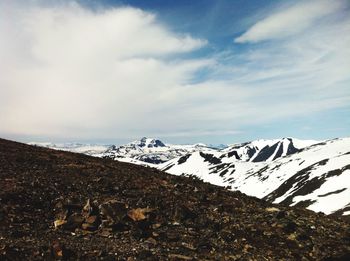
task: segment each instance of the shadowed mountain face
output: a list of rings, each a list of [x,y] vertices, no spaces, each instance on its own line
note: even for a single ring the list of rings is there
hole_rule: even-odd
[[[158,170],[106,159],[95,158],[79,154],[34,147],[0,139],[0,260],[58,259],[85,260],[107,259],[112,260],[196,260],[200,259],[215,260],[279,260],[283,259],[300,260],[304,258],[308,260],[346,260],[349,256],[350,235],[349,224],[340,218],[332,218],[303,209],[270,204],[264,201],[203,182],[197,179],[169,175]],[[203,153],[207,161],[219,161]]]
[[[153,148],[154,147],[165,147],[165,144],[161,141],[157,139],[151,139],[144,137],[143,137],[137,145],[141,147]]]

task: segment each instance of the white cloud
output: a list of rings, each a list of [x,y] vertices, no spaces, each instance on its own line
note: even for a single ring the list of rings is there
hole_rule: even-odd
[[[346,3],[342,0],[320,0],[314,1],[310,0],[308,1],[296,2],[293,6],[286,7],[270,15],[256,23],[243,34],[234,40],[237,43],[243,43],[250,42],[254,43],[266,40],[273,39],[283,38],[287,36],[294,35],[312,26],[313,24],[323,22],[319,20],[325,19],[329,14],[333,14],[345,6]]]
[[[35,5],[2,5],[0,17],[0,34],[5,35],[0,44],[0,66],[2,73],[0,81],[1,132],[32,135],[49,135],[94,136],[103,135],[111,137],[119,135],[127,135],[126,128],[139,128],[138,125],[147,120],[148,113],[161,104],[156,104],[171,91],[190,79],[195,71],[212,63],[210,60],[183,60],[170,59],[176,54],[190,52],[206,45],[206,41],[174,33],[158,22],[155,15],[133,8],[119,8],[94,12],[71,2],[67,4],[43,7]]]

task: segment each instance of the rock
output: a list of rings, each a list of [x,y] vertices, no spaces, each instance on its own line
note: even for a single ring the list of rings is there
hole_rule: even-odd
[[[161,227],[161,224],[157,223],[156,224],[152,224],[152,228],[155,229],[159,229],[157,228]]]
[[[71,230],[77,228],[81,227],[82,223],[84,222],[84,218],[81,214],[75,213],[74,213],[67,218],[67,222],[64,226],[64,228]]]
[[[57,228],[58,228],[67,223],[67,221],[66,220],[58,219],[59,220],[55,220],[54,223],[54,227]]]
[[[83,223],[81,227],[82,227],[83,230],[90,230],[91,231],[97,229],[95,228],[97,227],[92,224],[87,223]]]
[[[292,221],[289,221],[285,224],[284,225],[283,230],[287,233],[291,233],[295,232],[297,228],[297,224],[296,223]]]
[[[157,241],[153,238],[151,237],[147,239],[146,238],[145,242],[151,244],[152,245],[156,245],[157,243]]]
[[[296,240],[297,236],[296,233],[293,233],[289,235],[288,236],[287,238],[290,240],[294,240],[292,241]]]
[[[252,248],[252,246],[248,244],[245,244],[243,248],[243,252],[247,253],[250,251],[248,250]]]
[[[179,254],[169,254],[168,256],[170,260],[193,260],[193,258],[191,257]]]
[[[174,220],[177,221],[184,221],[190,219],[190,220],[194,220],[197,216],[197,215],[190,207],[185,205],[181,205],[181,206],[175,208],[174,215]]]
[[[88,230],[85,230],[78,228],[77,227],[74,231],[74,232],[71,233],[72,235],[77,237],[81,237],[94,233]]]
[[[147,260],[153,256],[152,252],[149,250],[144,249],[143,251],[142,249],[138,255],[139,260]]]
[[[268,207],[270,208],[266,208],[265,211],[270,212],[278,212],[281,210],[275,207]]]
[[[54,240],[52,243],[51,249],[52,253],[52,255],[56,258],[62,258],[63,256],[63,247],[59,241],[58,240]]]
[[[167,239],[171,242],[175,242],[180,240],[180,236],[179,233],[178,233],[174,231],[169,231],[166,233]]]
[[[284,211],[279,211],[276,216],[277,219],[281,219],[287,216],[287,213]]]
[[[182,244],[181,245],[185,248],[190,250],[195,251],[196,249],[198,249],[191,244],[187,244],[189,243],[182,242]]]
[[[304,233],[299,235],[298,234],[297,239],[300,241],[306,241],[311,239],[312,238],[308,235]]]
[[[138,209],[133,209],[129,211],[128,211],[127,215],[134,221],[140,221],[146,219],[146,214],[152,211],[151,209],[145,208],[136,208]]]
[[[91,216],[85,219],[86,224],[87,223],[91,224],[95,224],[97,221],[97,216]]]
[[[100,205],[99,208],[102,221],[103,220],[108,222],[102,222],[105,224],[110,224],[110,225],[118,223],[122,221],[126,215],[127,213],[127,206],[125,203],[115,200],[110,200]]]
[[[82,216],[86,218],[88,218],[90,215],[92,211],[92,207],[90,203],[90,199],[88,199],[85,205],[82,210]]]
[[[111,237],[112,235],[112,229],[110,228],[104,228],[100,230],[98,234],[103,237]]]

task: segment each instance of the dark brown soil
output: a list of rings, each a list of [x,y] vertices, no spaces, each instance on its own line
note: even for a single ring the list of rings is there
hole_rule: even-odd
[[[86,260],[293,260],[350,260],[350,224],[337,217],[329,217],[299,208],[293,208],[272,204],[193,179],[165,174],[154,169],[76,154],[35,147],[0,139],[0,260],[51,260],[55,259]]]

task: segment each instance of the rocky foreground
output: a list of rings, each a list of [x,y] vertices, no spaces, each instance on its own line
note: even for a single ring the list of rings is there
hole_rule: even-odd
[[[0,260],[48,260],[52,259],[73,260],[229,260],[350,260],[350,224],[340,217],[330,217],[303,209],[274,205],[238,192],[234,192],[193,179],[170,175],[150,168],[77,154],[35,147],[0,139]]]

